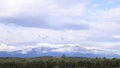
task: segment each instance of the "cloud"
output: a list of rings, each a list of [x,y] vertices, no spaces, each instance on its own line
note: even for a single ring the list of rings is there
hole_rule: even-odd
[[[76,2],[78,4],[73,3],[75,4],[71,6],[71,3],[75,2],[74,0],[69,1],[65,1],[61,0],[60,2],[57,0],[36,0],[38,1],[31,0],[27,1],[21,0],[10,0],[12,1],[6,0],[1,0],[1,9],[2,11],[0,13],[1,13],[0,16],[3,17],[7,17],[5,16],[10,17],[15,17],[22,14],[23,16],[24,14],[30,16],[28,15],[33,16],[38,16],[42,14],[46,14],[52,16],[70,16],[68,15],[73,16],[80,16],[84,14],[84,11],[86,7],[85,7],[87,4],[87,0],[83,1],[84,0],[78,0],[80,1],[76,0]],[[64,3],[64,7],[63,5]]]
[[[106,46],[104,48],[100,47],[96,47],[92,46],[93,47],[84,46],[80,44],[58,44],[44,43],[38,43],[35,45],[31,45],[21,46],[23,47],[19,46],[15,46],[11,45],[12,46],[4,44],[0,44],[0,51],[5,52],[18,52],[22,54],[26,54],[30,52],[34,49],[38,54],[41,53],[48,53],[52,52],[63,53],[85,53],[100,54],[106,54],[107,55],[112,53],[120,55],[120,51],[119,50],[115,48],[116,49],[111,49],[111,52],[109,49],[105,49],[109,47],[110,49],[111,47],[106,45],[109,45],[107,44],[103,45]],[[111,46],[115,46],[113,45],[115,44],[111,45]]]
[[[37,1],[32,0],[26,1],[28,0],[10,0],[12,1],[6,0],[0,0],[0,43],[3,43],[0,50],[3,51],[7,48],[9,49],[8,52],[20,51],[20,52],[25,54],[31,51],[32,49],[37,48],[46,48],[39,52],[43,52],[45,53],[50,52],[78,52],[82,52],[89,53],[89,52],[97,54],[98,53],[115,53],[120,54],[119,49],[116,48],[119,47],[119,43],[120,39],[119,40],[120,31],[119,33],[120,27],[120,4],[116,5],[114,1],[114,3],[108,3],[109,0],[105,1],[98,1],[82,0],[72,0],[68,1],[64,0],[35,0]],[[9,45],[4,45],[7,44]]]
[[[36,0],[38,1],[31,0],[27,1],[23,0],[10,0],[12,1],[6,0],[1,0],[1,4],[2,2],[0,9],[1,9],[0,14],[0,22],[9,24],[10,23],[15,24],[26,27],[32,27],[47,28],[63,30],[64,29],[77,29],[77,30],[89,28],[88,25],[83,25],[83,22],[82,21],[72,22],[73,23],[71,24],[68,23],[72,23],[69,21],[64,21],[65,18],[68,18],[69,20],[74,17],[80,17],[84,16],[86,9],[87,4],[88,6],[89,0],[74,0],[66,1],[60,0],[62,1],[54,0]],[[78,24],[79,22],[79,26]],[[66,26],[67,25],[69,26]],[[84,27],[81,27],[82,26]]]
[[[9,24],[13,24],[26,27],[30,27],[43,28],[49,29],[60,30],[70,29],[75,30],[82,30],[89,29],[89,24],[82,21],[78,22],[79,21],[67,21],[63,20],[63,22],[61,18],[61,21],[57,22],[58,21],[54,21],[55,22],[51,23],[52,21],[49,21],[49,24],[47,20],[46,22],[46,17],[42,16],[39,17],[35,17],[35,18],[32,17],[28,18],[30,17],[24,18],[2,18],[0,19],[0,23]],[[65,22],[67,23],[64,23]]]
[[[32,48],[31,46],[22,46],[24,47],[16,46],[10,46],[2,43],[1,45],[0,43],[0,51],[5,52],[15,52],[20,51],[20,53],[25,54],[33,49]]]
[[[120,55],[119,47],[120,45],[119,41],[117,42],[118,41],[114,42],[109,42],[99,43],[101,42],[97,43],[98,47],[100,44],[101,47],[99,48],[102,48],[104,52],[104,53],[109,54],[115,54]]]
[[[1,47],[0,51],[13,52],[18,51],[23,54],[26,54],[34,49],[36,49],[38,53],[41,52],[45,53],[52,52],[63,52],[61,53],[68,52],[77,52],[86,53],[103,54],[108,54],[113,53],[120,54],[119,49],[117,49],[120,44],[116,42],[120,40],[115,38],[117,37],[117,38],[119,37],[119,33],[118,30],[120,29],[118,23],[110,24],[109,27],[105,27],[108,26],[108,23],[101,23],[97,24],[95,23],[91,23],[90,25],[91,29],[85,30],[65,30],[57,31],[59,30],[45,29],[35,28],[23,27],[14,25],[8,26],[10,25],[1,24],[0,27],[0,31],[1,33],[0,38],[0,42],[6,44],[1,44],[0,49]],[[114,33],[112,32],[113,30],[114,32]],[[35,44],[30,44],[33,43]],[[25,44],[26,43],[28,44]],[[6,45],[7,44],[9,45]]]
[[[97,9],[90,11],[91,15],[92,18],[97,21],[97,20],[100,21],[114,22],[119,22],[120,20],[120,12],[119,14],[120,10],[120,6],[115,6],[117,7],[107,8],[103,10],[104,9],[100,10],[102,9],[99,9],[95,10]]]
[[[119,0],[108,0],[108,4],[109,2],[110,4],[120,2]]]
[[[89,7],[93,8],[96,8],[100,6],[100,4],[96,3],[94,4],[93,4]]]
[[[116,39],[120,39],[120,35],[113,35],[112,37]]]
[[[106,23],[94,23],[94,22],[90,24],[90,29],[86,30],[71,30],[65,29],[67,30],[59,30],[47,29],[33,28],[27,27],[23,27],[14,25],[8,26],[10,25],[1,24],[0,27],[0,31],[1,33],[0,38],[0,42],[3,43],[10,44],[14,45],[12,44],[18,45],[35,44],[39,42],[44,43],[60,43],[58,44],[64,43],[68,43],[66,44],[70,43],[72,44],[74,43],[81,44],[85,46],[97,46],[99,45],[94,43],[101,42],[101,43],[108,42],[112,42],[119,41],[119,39],[116,39],[112,37],[115,35],[119,35],[120,33],[117,31],[120,29],[119,27],[119,23],[108,23],[110,22]],[[110,27],[105,27],[108,26],[108,25],[109,24],[109,26]],[[101,46],[100,44],[99,46]]]
[[[73,52],[87,53],[95,53],[93,54],[99,53],[100,50],[95,47],[91,47],[91,48],[83,46],[84,45],[76,44],[58,44],[44,43],[39,43],[35,45],[23,46],[24,47],[18,46],[10,46],[5,44],[1,44],[0,47],[0,51],[9,52],[19,52],[23,54],[26,54],[34,49],[36,49],[36,50],[39,54],[39,52],[42,53],[40,52],[44,53],[51,52],[66,53],[72,52],[75,53]],[[38,49],[40,50],[37,50]]]
[[[4,3],[2,8],[4,9],[0,9],[4,12],[0,12],[2,14],[3,14],[0,19],[1,24],[2,23],[9,24],[13,24],[22,26],[27,27],[35,27],[51,29],[63,30],[67,29],[74,30],[78,30],[89,29],[89,25],[85,23],[84,23],[78,19],[80,21],[73,21],[71,22],[72,17],[80,16],[80,17],[84,15],[84,12],[88,3],[88,0],[81,0],[77,1],[79,0],[73,1],[75,0],[67,1],[59,1],[61,2],[54,0],[42,0],[34,1],[32,0],[28,1],[20,0],[22,1],[14,0],[10,1],[4,0],[6,1],[1,1]],[[71,6],[71,4],[72,2],[73,4],[73,6]],[[74,4],[73,2],[77,3],[78,4]],[[19,9],[19,11],[15,11],[18,9]],[[6,13],[8,12],[9,14]],[[5,16],[8,15],[10,16]],[[64,3],[64,7],[63,5]],[[16,13],[18,14],[15,14]],[[7,15],[4,15],[5,14]],[[66,19],[68,20],[65,20]]]
[[[76,31],[70,30],[61,30],[61,31],[49,29],[42,29],[36,28],[22,27],[13,25],[11,26],[3,24],[1,24],[0,29],[1,34],[0,37],[0,42],[4,43],[13,44],[28,43],[32,43],[30,42],[34,43],[41,42],[58,43],[69,43],[76,42],[76,43],[80,41],[81,40],[85,40],[85,38],[83,38],[89,34],[81,33],[81,31],[77,31],[76,29]],[[79,37],[81,38],[78,38]]]
[[[8,46],[4,44],[1,44],[0,47],[0,51],[4,51],[5,50],[9,52],[16,51],[17,50],[16,47],[12,46]]]

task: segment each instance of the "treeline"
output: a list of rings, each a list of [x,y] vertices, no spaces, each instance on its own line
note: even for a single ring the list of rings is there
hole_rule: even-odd
[[[43,59],[37,59],[39,58],[35,59],[13,59],[15,58],[9,59],[10,58],[6,59],[2,59],[4,58],[0,59],[0,68],[120,68],[120,59],[113,58],[113,59],[100,58],[90,59],[75,59],[61,58]]]

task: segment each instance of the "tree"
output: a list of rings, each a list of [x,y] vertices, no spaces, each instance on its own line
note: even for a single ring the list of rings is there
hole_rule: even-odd
[[[62,55],[61,57],[62,59],[66,59],[66,55]]]

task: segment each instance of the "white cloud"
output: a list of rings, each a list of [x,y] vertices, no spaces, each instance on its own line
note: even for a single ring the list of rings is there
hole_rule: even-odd
[[[102,42],[96,42],[96,44],[97,44],[99,49],[101,49],[100,53],[101,51],[101,55],[102,53],[107,54],[115,54],[120,55],[120,50],[119,52],[120,47],[119,49],[120,45],[120,42],[106,42],[100,43]]]
[[[36,52],[37,54],[42,53],[56,52],[61,53],[76,53],[74,52],[81,53],[86,53],[101,54],[111,54],[112,53],[120,55],[120,51],[117,49],[112,49],[110,50],[105,48],[108,47],[106,43],[104,46],[104,48],[102,47],[96,47],[92,46],[92,47],[80,45],[81,44],[58,44],[44,43],[39,43],[35,45],[18,46],[12,46],[11,44],[11,46],[4,44],[0,44],[0,51],[9,52],[16,52],[16,51],[23,54],[26,54],[34,49],[36,49]]]
[[[120,10],[120,6],[117,6],[115,7],[103,9],[95,9],[89,12],[93,15],[90,16],[95,20],[101,21],[104,22],[102,21],[107,22],[105,21],[114,22],[119,22],[120,20],[120,12],[119,14]]]
[[[119,25],[120,27],[120,24],[116,22],[106,22],[102,21],[104,22],[94,22],[90,24],[92,29],[103,31],[107,31],[108,32],[120,29]]]
[[[0,51],[8,52],[12,52],[19,51],[23,54],[25,54],[33,49],[32,48],[31,46],[22,46],[24,47],[18,46],[10,46],[2,43],[1,45],[0,43]]]
[[[94,4],[90,7],[94,7],[92,8],[85,7],[88,5],[88,2],[80,2],[71,6],[66,4],[64,5],[59,3],[54,0],[35,0],[37,1],[31,0],[0,0],[0,17],[17,17],[20,15],[26,15],[22,17],[24,18],[28,16],[33,17],[33,18],[42,15],[47,15],[47,24],[50,24],[52,28],[54,26],[58,27],[60,25],[66,24],[70,24],[75,25],[73,24],[80,25],[89,25],[90,27],[89,29],[83,30],[69,30],[71,29],[63,30],[41,29],[39,28],[22,27],[14,25],[8,25],[0,24],[0,42],[2,43],[6,43],[0,45],[0,51],[8,51],[6,52],[20,51],[25,54],[30,51],[34,48],[50,48],[52,52],[75,52],[82,51],[95,53],[112,53],[116,52],[118,55],[119,51],[119,49],[115,50],[119,45],[119,43],[112,41],[114,43],[108,42],[112,39],[114,39],[118,41],[120,38],[119,34],[120,34],[119,29],[120,31],[120,22],[119,24],[120,18],[120,6],[118,6],[110,8],[101,9],[97,9],[95,8],[102,5],[96,4]],[[16,46],[17,44],[22,45],[25,43],[36,43],[35,47],[30,45],[26,46]],[[11,46],[5,45],[6,44],[15,44],[15,46]],[[42,51],[40,51],[46,53],[48,52],[47,49]],[[101,39],[104,41],[99,41]],[[109,49],[107,48],[111,48],[111,50]],[[90,8],[90,12],[89,10]]]
[[[37,1],[33,0],[28,0],[30,1],[26,0],[1,0],[0,3],[1,4],[0,11],[1,9],[0,13],[0,17],[4,17],[8,16],[11,17],[15,17],[15,16],[23,14],[30,15],[34,16],[34,15],[36,16],[42,14],[54,15],[57,16],[55,15],[64,16],[70,16],[68,15],[73,16],[80,16],[84,14],[84,11],[86,7],[84,6],[86,6],[86,2],[82,2],[82,1],[78,4],[76,4],[73,6],[64,5],[63,7],[63,5],[56,2],[54,1],[56,0],[35,0]],[[68,6],[67,7],[67,8],[64,7]]]
[[[68,51],[72,52],[73,51],[74,48],[73,47],[76,47],[74,45],[76,44],[57,44],[43,43],[39,43],[36,45],[34,45],[30,46],[32,45],[26,46],[10,46],[5,44],[1,44],[0,47],[0,51],[12,52],[19,51],[23,54],[25,54],[30,51],[33,51],[31,50],[35,48],[38,49],[36,48],[41,49],[40,52],[46,53],[48,48],[50,49],[49,53],[50,51],[55,52],[70,52]],[[71,48],[72,48],[73,48],[72,50]],[[67,47],[67,48],[66,49],[66,47]],[[43,48],[45,49],[42,49]]]
[[[75,0],[72,0],[70,1],[71,3],[69,3],[69,1],[61,1],[61,3],[58,2],[60,1],[54,0],[1,0],[0,5],[1,3],[0,11],[1,9],[0,14],[0,19],[7,18],[10,18],[10,21],[7,22],[15,24],[17,24],[14,20],[14,22],[10,22],[12,18],[13,19],[20,18],[24,19],[25,22],[26,18],[28,19],[30,18],[35,19],[37,19],[35,18],[40,19],[40,17],[41,17],[43,21],[44,19],[44,23],[46,23],[49,27],[58,28],[58,29],[61,28],[65,28],[64,24],[65,25],[69,24],[72,25],[84,25],[84,23],[87,24],[84,22],[80,20],[82,19],[77,19],[77,22],[76,19],[73,21],[73,17],[80,17],[84,16],[85,13],[86,15],[86,11],[87,7],[85,7],[89,4],[89,0],[81,0],[78,2],[77,2],[71,6],[71,4]],[[28,23],[29,22],[26,22],[24,23]],[[25,24],[21,24],[21,25],[23,25]],[[21,21],[20,19],[19,23],[20,21]],[[40,20],[38,20],[40,21],[42,20]],[[40,23],[42,22],[38,22]],[[19,26],[20,24],[18,24]],[[27,24],[29,25],[31,24]],[[66,19],[68,20],[65,20]]]
[[[100,4],[96,3],[94,4],[93,5],[92,3],[91,8],[96,8],[100,6]]]
[[[72,53],[71,52],[75,53],[73,52],[86,53],[92,53],[96,54],[101,53],[100,50],[102,50],[96,47],[91,47],[91,48],[78,44],[58,44],[44,43],[39,43],[35,45],[31,45],[27,46],[29,45],[25,46],[10,46],[5,44],[1,44],[0,47],[0,51],[10,52],[14,52],[17,51],[18,53],[18,51],[23,54],[26,54],[34,49],[36,49],[36,51],[37,53],[42,52],[42,53],[53,52],[66,53],[70,53],[68,52]]]
[[[0,51],[4,51],[5,50],[9,52],[16,51],[17,50],[16,47],[12,46],[8,46],[4,44],[1,44],[0,47]]]
[[[34,43],[39,42],[44,42],[57,43],[61,43],[59,42],[64,43],[72,42],[76,43],[80,41],[80,40],[84,40],[86,39],[85,37],[89,35],[85,33],[80,33],[83,31],[80,31],[66,30],[60,31],[48,29],[31,28],[23,27],[16,26],[12,26],[2,25],[1,23],[0,28],[0,34],[1,32],[0,38],[0,42],[5,43],[9,43],[7,44],[12,43],[21,43],[32,42],[36,42]]]
[[[112,37],[116,39],[120,39],[120,35],[113,35]]]
[[[0,42],[14,45],[13,44],[17,45],[17,44],[21,46],[21,47],[21,49],[19,49],[20,47],[15,46],[15,47],[8,46],[9,48],[7,49],[11,49],[9,51],[21,50],[21,51],[22,53],[26,53],[30,51],[34,48],[49,48],[54,50],[52,50],[50,51],[57,52],[72,52],[72,51],[74,52],[82,50],[84,51],[85,50],[89,52],[96,53],[103,53],[101,49],[106,50],[108,46],[111,46],[108,44],[109,45],[104,45],[106,41],[98,43],[100,38],[108,38],[107,40],[109,41],[109,37],[113,38],[117,36],[112,36],[119,33],[117,30],[119,30],[119,24],[115,23],[114,24],[112,23],[107,27],[109,23],[92,23],[90,24],[91,28],[92,29],[84,30],[66,30],[60,31],[48,29],[31,28],[16,26],[10,26],[2,24],[0,26]],[[20,44],[23,43],[27,43],[27,42],[29,43],[28,46],[22,46],[26,44]],[[35,46],[31,46],[31,42],[36,44]],[[113,49],[115,45],[111,45]],[[41,52],[49,52],[45,50]],[[96,38],[95,40],[91,40],[94,38]],[[108,42],[109,43],[111,44],[112,43]],[[7,48],[7,45],[6,47],[4,48]],[[116,33],[115,31],[116,29]],[[113,32],[114,30],[114,34]],[[115,41],[114,43],[116,43]],[[104,47],[106,46],[106,48]],[[64,44],[65,43],[67,44]],[[97,43],[99,44],[96,44]]]
[[[113,3],[119,2],[119,0],[108,0],[108,3],[112,4]]]
[[[15,25],[11,26],[10,26],[2,24],[0,26],[0,42],[5,44],[1,44],[0,49],[0,51],[13,52],[18,51],[23,54],[26,54],[34,49],[34,48],[39,50],[37,50],[38,53],[41,52],[45,53],[50,52],[63,52],[61,53],[68,52],[77,52],[86,53],[103,54],[109,54],[111,53],[120,54],[119,49],[116,49],[120,44],[113,41],[113,43],[108,42],[107,44],[106,41],[102,42],[97,41],[100,37],[104,37],[102,38],[109,36],[112,38],[119,38],[119,34],[117,37],[112,31],[118,30],[120,29],[118,24],[116,23],[113,24],[112,22],[109,26],[110,27],[105,27],[108,26],[108,23],[101,23],[95,24],[97,23],[90,23],[91,29],[85,30],[66,30],[60,31],[47,29],[31,28],[17,26],[17,29]],[[26,42],[30,43],[30,42],[34,43],[33,42],[37,43],[35,45],[29,44],[30,45],[20,44],[22,43],[26,43]],[[94,42],[92,39],[94,38],[97,37]],[[7,43],[8,44],[12,44],[12,46],[10,45],[4,45]],[[118,35],[118,31],[116,31],[117,33]],[[15,44],[19,44],[18,46]],[[109,39],[110,38],[106,39],[109,40]]]

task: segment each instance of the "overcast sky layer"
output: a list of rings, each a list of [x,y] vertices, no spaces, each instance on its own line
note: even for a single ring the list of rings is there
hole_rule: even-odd
[[[26,54],[35,48],[50,48],[50,50],[44,50],[38,51],[43,53],[52,52],[63,52],[61,53],[70,52],[93,53],[94,54],[115,54],[120,55],[120,4],[120,0],[0,0],[0,47],[0,51],[11,52],[19,51],[23,54]]]

